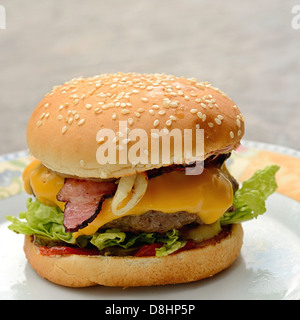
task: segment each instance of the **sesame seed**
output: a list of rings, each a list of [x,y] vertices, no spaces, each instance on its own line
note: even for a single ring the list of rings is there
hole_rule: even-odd
[[[152,115],[156,114],[155,113],[153,109],[149,109],[149,113]]]
[[[104,137],[100,137],[97,141],[97,143],[101,143],[104,142],[105,138],[104,140]]]
[[[158,109],[160,108],[159,105],[153,105],[152,108],[157,110]]]
[[[231,130],[230,132],[230,137],[233,139],[235,136],[233,132]]]
[[[238,136],[241,136],[242,132],[241,130],[238,130]]]
[[[215,118],[215,120],[216,124],[221,125],[222,123],[222,122],[219,118]]]
[[[207,121],[206,120],[206,114],[203,114],[202,119],[203,122]]]
[[[157,118],[155,121],[154,119],[153,126],[156,127],[159,125],[159,121]]]
[[[128,105],[126,103],[122,103],[120,104],[121,108],[124,108]]]
[[[127,143],[131,140],[129,138],[127,139],[123,139],[122,142],[124,144],[129,144]]]
[[[201,103],[201,99],[200,98],[196,98],[195,100],[197,103]]]
[[[169,105],[174,108],[178,107],[179,102],[177,101],[172,101],[172,103],[171,101]]]
[[[157,139],[159,138],[159,134],[155,133],[152,132],[151,134],[152,138]]]
[[[208,126],[211,128],[215,125],[211,122],[208,122]]]
[[[222,115],[218,115],[217,118],[219,118],[221,120],[225,119],[224,118]]]
[[[199,112],[197,112],[197,116],[200,118],[202,118],[202,114],[199,110]]]
[[[166,112],[163,110],[161,110],[157,113],[160,115],[165,115]]]
[[[85,119],[81,119],[78,123],[78,125],[83,125],[85,123]]]
[[[126,109],[122,109],[121,112],[123,115],[129,114],[130,112],[130,111]]]
[[[65,134],[68,128],[66,127],[68,126],[64,126],[62,129],[62,134]]]
[[[39,120],[39,122],[38,120],[36,124],[39,128],[42,124],[42,121]]]
[[[128,118],[128,124],[131,125],[134,123],[134,119],[132,118]]]
[[[63,117],[60,113],[57,117],[58,120],[62,120],[63,118]]]
[[[189,96],[185,95],[187,96],[184,96],[184,99],[188,101],[190,99]]]
[[[141,117],[141,114],[138,112],[134,112],[135,116],[139,118]]]
[[[143,108],[139,108],[138,111],[140,113],[144,112],[146,110]]]
[[[169,126],[173,125],[172,124],[172,119],[171,121],[170,119],[166,121],[166,125]]]
[[[117,131],[116,135],[120,137],[123,137],[124,136],[123,132],[119,131]]]
[[[241,127],[241,122],[238,118],[236,121],[239,128]]]
[[[192,109],[191,108],[190,113],[195,114],[199,111],[196,109]]]
[[[49,107],[49,103],[47,103],[45,104],[44,105],[45,108]]]
[[[169,108],[170,104],[170,100],[164,100],[163,103],[163,107],[168,108]]]
[[[62,104],[59,108],[60,112],[64,107]]]
[[[71,125],[73,121],[73,118],[71,116],[68,120],[68,124],[70,124]]]
[[[141,101],[146,102],[150,101],[147,99],[149,98],[141,98]]]
[[[174,115],[170,115],[170,117],[169,118],[174,121],[178,120],[177,119]]]
[[[205,88],[205,84],[203,83],[198,83],[200,82],[196,83],[196,87],[201,88],[199,89],[204,89]]]
[[[200,104],[205,110],[207,108],[206,104],[202,103]]]
[[[75,119],[76,120],[77,120],[81,117],[77,114],[76,113],[74,117]]]

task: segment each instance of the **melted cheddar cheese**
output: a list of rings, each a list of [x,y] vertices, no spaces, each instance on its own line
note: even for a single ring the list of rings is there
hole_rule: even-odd
[[[185,171],[176,171],[168,173],[149,179],[146,192],[138,204],[124,215],[140,215],[150,210],[159,211],[170,214],[181,211],[197,214],[205,224],[211,224],[217,221],[223,214],[233,204],[233,192],[232,185],[220,169],[214,168],[205,168],[201,175],[185,175]],[[58,206],[64,211],[64,203],[57,200],[56,197],[65,180],[46,168],[39,162],[34,162],[26,168],[23,176],[26,191],[31,194],[33,193],[42,203],[52,206]],[[113,214],[111,210],[112,197],[103,202],[101,210],[96,218],[84,228],[73,234],[75,238],[81,235],[92,235],[101,227],[105,224],[120,217]]]
[[[23,172],[23,178],[25,191],[29,194],[33,194],[39,201],[46,205],[53,206],[57,206],[64,211],[65,203],[57,200],[56,196],[64,184],[64,179],[53,172],[47,168],[38,160],[34,160]]]

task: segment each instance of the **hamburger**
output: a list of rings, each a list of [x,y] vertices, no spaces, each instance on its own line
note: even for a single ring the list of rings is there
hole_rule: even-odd
[[[8,216],[10,230],[25,235],[24,250],[29,263],[38,274],[52,282],[65,286],[82,287],[97,285],[129,287],[186,283],[210,277],[229,267],[239,255],[243,241],[243,231],[241,223],[265,213],[265,199],[276,190],[275,174],[279,168],[273,165],[257,172],[240,186],[226,167],[226,161],[234,150],[239,146],[244,133],[244,118],[237,106],[227,95],[207,82],[162,74],[115,73],[85,78],[76,78],[52,89],[40,102],[31,115],[27,129],[28,148],[33,160],[23,172],[24,190],[31,196],[27,201],[27,211],[20,213],[19,218]],[[201,139],[196,139],[198,129]]]

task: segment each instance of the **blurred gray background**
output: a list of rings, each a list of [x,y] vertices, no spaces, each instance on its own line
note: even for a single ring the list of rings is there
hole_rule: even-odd
[[[55,85],[60,84],[74,77],[121,71],[153,72],[161,72],[207,80],[227,93],[236,103],[246,117],[246,139],[278,144],[300,149],[300,29],[293,29],[291,21],[297,18],[292,13],[292,7],[300,2],[285,0],[254,0],[250,1],[234,0],[153,0],[149,1],[125,0],[0,0],[0,4],[6,8],[6,30],[0,30],[0,154],[26,149],[26,124],[32,111],[41,98]]]

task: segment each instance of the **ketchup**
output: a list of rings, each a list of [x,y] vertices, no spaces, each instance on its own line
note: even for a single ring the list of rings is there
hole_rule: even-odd
[[[49,256],[58,255],[69,255],[73,254],[82,255],[98,255],[100,254],[98,250],[96,249],[75,248],[71,247],[61,246],[52,246],[54,247],[39,246],[39,251],[41,255]]]

